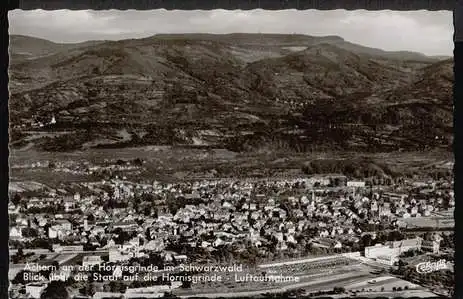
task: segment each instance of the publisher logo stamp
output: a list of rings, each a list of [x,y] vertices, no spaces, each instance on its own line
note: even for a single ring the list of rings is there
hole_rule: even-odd
[[[448,269],[447,261],[445,259],[441,259],[441,260],[433,262],[427,261],[429,262],[423,262],[416,265],[416,270],[418,273],[423,274],[429,273],[441,270]]]

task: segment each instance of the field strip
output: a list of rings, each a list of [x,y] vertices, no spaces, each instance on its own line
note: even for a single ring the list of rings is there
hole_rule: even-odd
[[[362,273],[358,273],[353,275],[352,273],[348,273],[329,277],[323,280],[319,280],[294,284],[289,285],[285,286],[268,289],[252,291],[231,292],[223,293],[208,293],[185,295],[179,295],[180,298],[193,298],[197,297],[206,298],[216,298],[221,297],[225,298],[242,297],[249,297],[256,296],[268,293],[278,294],[279,293],[283,293],[290,290],[302,288],[322,284],[320,285],[327,284],[334,282],[351,279],[357,279],[370,276],[368,274]]]

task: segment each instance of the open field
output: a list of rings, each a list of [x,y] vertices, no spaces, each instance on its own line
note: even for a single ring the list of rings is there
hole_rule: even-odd
[[[43,163],[65,161],[70,161],[78,165],[85,163],[100,165],[105,161],[114,162],[119,159],[133,159],[138,158],[144,161],[144,171],[136,177],[127,176],[136,179],[180,180],[225,177],[285,177],[304,176],[304,165],[317,161],[326,167],[319,172],[341,169],[347,164],[354,166],[358,163],[381,173],[417,173],[425,175],[431,173],[425,169],[438,169],[438,165],[453,162],[453,155],[446,152],[421,152],[405,153],[401,152],[376,154],[349,152],[316,152],[304,154],[295,154],[290,156],[286,153],[258,154],[235,153],[224,149],[216,149],[158,146],[147,146],[145,147],[116,149],[95,149],[62,153],[53,153],[31,150],[13,150],[10,155],[11,176],[13,180],[21,181],[28,180],[44,184],[86,180],[85,176],[54,172],[45,167],[31,169],[26,166],[39,162]]]
[[[431,292],[423,290],[406,290],[408,291],[384,292],[357,292],[355,297],[366,298],[441,298],[441,297]],[[342,294],[340,295],[330,295],[330,298],[345,298],[347,294]],[[326,296],[322,296],[320,297],[326,298]],[[317,298],[316,296],[312,298]]]
[[[407,228],[423,228],[427,227],[446,228],[453,229],[455,225],[455,221],[454,219],[453,212],[444,215],[440,214],[440,215],[436,214],[428,217],[419,217],[401,218],[397,220],[404,221],[407,225]]]
[[[257,159],[278,164],[288,164],[288,162],[299,162],[305,160],[332,159],[346,159],[360,157],[365,157],[380,161],[387,161],[399,167],[418,167],[436,165],[441,165],[444,161],[449,162],[453,161],[453,153],[444,151],[414,152],[367,153],[351,152],[339,152],[335,151],[329,152],[315,152],[300,154],[293,154],[289,157],[287,153],[282,152],[280,153],[276,152],[267,154],[251,154],[245,153],[241,154],[224,149],[210,149],[187,147],[155,146],[145,146],[140,147],[117,149],[93,149],[84,151],[62,152],[49,152],[33,150],[12,150],[10,154],[10,160],[12,165],[23,163],[33,163],[38,161],[51,160],[68,160],[100,161],[104,159],[125,158],[130,159],[136,157],[149,160],[149,159],[162,158],[167,161],[171,160],[196,160],[201,161],[209,159],[211,160],[226,161],[228,160],[239,161],[245,160],[250,161]]]
[[[350,283],[354,281],[368,277],[368,273],[351,273],[336,275],[332,275],[328,278],[314,281],[307,281],[289,285],[281,286],[272,286],[274,287],[259,290],[237,291],[218,293],[216,290],[210,293],[186,294],[177,294],[182,298],[193,298],[197,297],[202,298],[216,298],[220,297],[227,298],[239,297],[256,296],[266,294],[276,294],[283,293],[290,290],[299,289],[303,288],[311,292],[320,290],[331,289],[336,286],[342,285],[346,283]]]
[[[259,265],[258,269],[263,270],[269,275],[280,275],[288,277],[292,276],[300,278],[298,282],[236,282],[232,273],[220,273],[223,275],[225,282],[205,285],[197,284],[190,290],[176,290],[175,294],[183,298],[194,297],[204,297],[209,298],[222,297],[226,298],[254,296],[268,294],[273,294],[282,293],[290,290],[303,289],[306,294],[314,293],[320,291],[329,291],[336,287],[343,287],[347,290],[357,291],[374,289],[381,292],[381,287],[386,286],[383,290],[392,292],[393,287],[400,287],[404,288],[406,284],[410,289],[424,291],[422,287],[406,282],[394,277],[386,277],[375,273],[376,268],[358,261],[349,259],[350,263],[346,264],[329,266],[330,261],[334,261],[337,256],[325,256],[327,257],[301,259],[292,263],[285,262]],[[320,263],[329,263],[324,266],[323,271],[316,267]],[[254,275],[262,274],[256,272]],[[374,283],[368,283],[374,281]]]
[[[362,281],[352,284],[344,286],[347,290],[360,291],[364,290],[379,291],[383,290],[388,291],[392,291],[392,288],[397,287],[395,288],[401,287],[402,289],[406,288],[411,289],[419,289],[423,288],[418,285],[402,280],[396,277],[390,276],[383,276],[372,279]]]

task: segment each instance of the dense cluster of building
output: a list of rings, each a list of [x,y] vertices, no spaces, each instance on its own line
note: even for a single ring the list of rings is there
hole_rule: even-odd
[[[70,257],[57,262],[64,263],[77,254],[94,252],[81,258],[81,265],[90,266],[105,263],[130,263],[157,254],[164,264],[177,264],[184,261],[197,262],[208,260],[220,261],[231,257],[223,254],[224,249],[237,258],[243,257],[239,253],[252,251],[258,259],[273,259],[283,256],[302,256],[309,253],[325,253],[363,251],[366,257],[388,265],[394,265],[402,253],[409,250],[439,251],[439,239],[425,240],[420,238],[392,240],[387,242],[375,244],[375,228],[393,231],[405,227],[408,218],[432,218],[435,212],[450,210],[454,205],[453,187],[451,182],[446,180],[421,182],[402,180],[399,186],[373,186],[363,181],[352,181],[343,176],[334,175],[280,180],[235,180],[227,179],[191,182],[141,184],[118,179],[81,183],[75,192],[62,190],[49,191],[26,197],[19,196],[10,202],[11,228],[10,233],[13,250],[44,249]],[[361,241],[366,234],[370,234],[373,241],[366,245]],[[25,256],[19,263],[28,262]],[[47,261],[46,257],[35,258]],[[247,255],[248,262],[253,259]]]

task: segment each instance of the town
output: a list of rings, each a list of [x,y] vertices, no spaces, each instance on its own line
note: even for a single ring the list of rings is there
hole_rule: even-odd
[[[415,292],[421,296],[450,295],[453,284],[453,214],[455,202],[452,176],[431,177],[353,178],[338,174],[325,174],[286,178],[196,179],[173,182],[143,180],[137,182],[127,177],[141,171],[145,162],[140,159],[119,160],[105,167],[85,164],[76,166],[72,163],[39,163],[17,167],[46,168],[51,171],[88,174],[88,181],[68,184],[68,188],[45,188],[40,185],[32,191],[22,187],[20,183],[12,183],[10,206],[10,298],[40,298],[49,287],[66,292],[65,298],[153,298],[167,296],[183,298],[204,296],[219,297],[225,294],[243,297],[272,292],[289,292],[308,297],[326,294],[364,295],[373,297],[386,293]],[[418,264],[446,260],[435,272],[422,275],[416,271]]]

